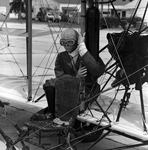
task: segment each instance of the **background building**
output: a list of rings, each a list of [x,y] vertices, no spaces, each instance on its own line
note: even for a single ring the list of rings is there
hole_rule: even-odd
[[[126,13],[125,17],[131,17],[133,15],[133,11],[134,12],[137,5],[139,1],[140,0],[135,0],[123,6],[122,7],[122,11],[125,11]],[[137,17],[143,18],[144,12],[146,8],[147,2],[147,0],[142,0],[140,4],[139,8],[136,14]],[[147,10],[144,22],[147,22],[148,24],[148,12]]]
[[[71,21],[79,23],[80,21],[81,4],[81,0],[40,0],[42,1],[36,0],[32,0],[32,18],[35,19],[40,10],[40,8],[47,9],[52,9],[64,14],[68,16],[69,16],[69,20],[71,23]],[[115,7],[120,18],[127,17],[131,17],[139,0],[134,0],[131,2],[128,0],[118,0],[114,2]],[[4,20],[5,16],[9,11],[10,6],[8,4],[14,0],[0,0],[0,20]],[[115,12],[114,12],[112,7],[111,4],[105,4],[103,5],[99,5],[100,12],[103,13],[103,16],[113,17],[115,16]],[[142,0],[139,8],[136,15],[137,17],[141,17],[142,18],[144,13],[147,2],[146,0]],[[148,22],[148,13],[147,11],[144,22]]]
[[[4,20],[5,19],[5,15],[7,15],[9,11],[9,0],[0,0],[0,20]]]

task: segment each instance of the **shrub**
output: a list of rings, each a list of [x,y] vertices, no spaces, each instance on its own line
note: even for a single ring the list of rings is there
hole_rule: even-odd
[[[119,27],[121,24],[118,18],[116,17],[104,17],[106,18],[101,18],[100,21],[100,26],[102,29],[105,28],[110,28]],[[121,18],[122,25],[126,26],[126,25],[130,23],[132,19],[132,23],[131,23],[133,27],[136,27],[136,24],[137,22],[143,20],[139,17],[138,17],[133,18],[133,21],[132,18],[128,18],[124,17],[126,18]]]
[[[101,18],[100,21],[100,27],[103,28],[111,28],[118,27],[119,26],[119,22],[118,18],[114,17],[104,17],[106,18]]]
[[[133,21],[132,18],[130,17],[131,18],[126,18],[128,23],[130,23],[134,26],[132,27],[136,27],[136,24],[137,22],[143,20],[139,17],[134,17]],[[131,21],[131,19],[132,20],[132,24]]]

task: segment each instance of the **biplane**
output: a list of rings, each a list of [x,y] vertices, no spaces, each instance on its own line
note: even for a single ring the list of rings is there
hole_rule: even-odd
[[[100,86],[100,90],[97,90],[98,87],[94,86],[96,92],[91,93],[86,97],[81,95],[81,104],[77,104],[73,107],[64,106],[67,112],[59,115],[57,120],[38,121],[29,121],[24,124],[25,129],[21,129],[17,124],[14,124],[15,128],[19,131],[19,136],[17,140],[13,142],[0,128],[0,132],[6,141],[7,150],[11,148],[15,150],[15,146],[18,142],[22,143],[23,149],[29,149],[29,147],[25,145],[25,142],[30,143],[47,150],[47,149],[51,150],[54,149],[58,150],[67,149],[73,150],[77,149],[77,143],[82,142],[94,142],[88,149],[90,149],[104,138],[111,133],[118,134],[137,141],[141,141],[141,145],[148,145],[148,115],[146,101],[147,97],[143,94],[148,92],[143,90],[148,81],[148,36],[145,31],[146,31],[148,27],[143,27],[144,20],[147,12],[148,5],[148,1],[147,1],[139,29],[137,30],[131,30],[132,22],[137,12],[142,0],[138,0],[131,18],[131,22],[125,27],[125,26],[118,15],[114,5],[115,0],[106,0],[102,1],[96,0],[81,0],[81,33],[87,32],[85,42],[88,49],[95,59],[97,60],[98,56],[106,49],[110,55],[110,59],[106,63],[105,73],[97,80]],[[100,32],[100,17],[104,17],[99,10],[99,6],[104,4],[110,4],[119,20],[122,30],[121,32],[107,33],[106,35],[107,43],[101,50],[99,44],[100,40],[99,38]],[[73,80],[73,85],[64,80],[57,82],[57,88],[58,90],[56,98],[59,99],[71,100],[78,99],[80,94],[77,87],[76,80]],[[52,147],[47,147],[41,144],[42,139],[41,134],[43,132],[57,132],[59,137],[59,144]],[[39,132],[39,143],[32,142],[30,138],[30,133],[36,133]],[[32,39],[31,29],[30,26],[27,31],[27,36],[28,48],[31,48],[31,37]],[[28,56],[28,65],[31,65],[31,49]],[[88,103],[88,107],[80,111],[81,106],[86,103]],[[69,113],[67,121],[62,121],[61,118]],[[42,96],[33,102],[37,102],[46,95],[43,94]],[[134,92],[138,95],[139,99],[138,100],[134,98]],[[28,17],[27,26],[31,23],[29,19],[29,12]],[[31,101],[31,91],[28,95]],[[32,5],[28,0],[28,7]],[[28,82],[32,82],[31,76]],[[31,73],[31,66],[28,72]],[[68,85],[71,88],[64,88]],[[42,116],[42,111],[39,112]]]

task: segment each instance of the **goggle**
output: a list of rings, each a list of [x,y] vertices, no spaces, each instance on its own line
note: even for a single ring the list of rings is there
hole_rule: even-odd
[[[76,42],[76,40],[69,40],[61,39],[60,41],[60,45],[63,46],[73,46]]]

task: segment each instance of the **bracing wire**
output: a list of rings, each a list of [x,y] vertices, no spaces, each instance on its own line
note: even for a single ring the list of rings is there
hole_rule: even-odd
[[[129,77],[130,77],[135,74],[137,73],[146,67],[147,67],[148,65],[146,65],[141,68],[135,71],[136,71],[129,75],[126,74],[126,72],[125,73],[126,75],[125,75],[125,78],[124,79],[122,79],[122,81],[126,79],[128,81],[128,84],[130,85],[130,83],[129,83]],[[116,47],[114,42],[113,39],[112,39],[112,43],[114,46],[115,51],[117,54],[120,61],[120,57],[117,50],[120,45],[120,43],[118,43],[118,45],[117,45],[118,47]],[[134,12],[131,14],[131,17],[134,17],[134,14],[136,14],[136,9],[135,9],[135,12]],[[138,8],[139,3],[137,2],[136,6],[135,7]],[[120,39],[121,42],[124,37],[123,35]],[[136,98],[134,97],[135,101],[137,102]],[[133,92],[131,93],[134,96],[134,93]],[[111,63],[109,62],[109,64]],[[123,63],[121,62],[121,64]],[[107,24],[107,23],[106,23]],[[130,26],[130,25],[129,25]],[[129,29],[129,28],[128,28]],[[127,30],[128,31],[128,30]],[[111,37],[112,38],[112,37]]]
[[[131,74],[129,75],[127,75],[123,65],[121,61],[120,57],[117,50],[119,47],[124,37],[128,32],[129,30],[134,17],[135,17],[136,14],[140,5],[142,0],[138,0],[140,1],[137,1],[136,8],[132,15],[132,18],[130,23],[128,27],[126,32],[124,32],[124,35],[123,33],[117,45],[117,48],[114,44],[112,36],[111,39],[114,46],[117,56],[120,62],[122,67],[124,70],[125,78],[121,80],[123,81],[126,77],[126,81],[127,80],[129,85],[130,85],[129,78],[131,76],[138,72],[140,72],[140,70],[141,70],[148,66],[148,65],[146,65],[137,70]],[[143,123],[144,131],[145,129],[145,120],[144,115],[145,115],[142,109],[144,108],[141,108],[141,115]],[[146,13],[148,4],[147,5],[145,11],[143,15],[143,19],[141,20],[144,20],[145,14]],[[142,22],[140,27],[139,32],[140,34],[140,30],[143,22]]]
[[[23,140],[24,139],[20,140],[23,141]],[[18,63],[17,62],[17,64],[18,64]],[[67,111],[67,113],[68,113],[68,112]],[[37,132],[38,132],[38,131],[37,130]]]
[[[61,117],[58,118],[60,118],[65,115],[64,113]],[[73,108],[73,110],[76,109],[76,108]],[[77,106],[78,109],[79,106]],[[67,114],[68,113],[70,112],[65,113]],[[89,98],[88,101],[90,100]],[[44,127],[46,127],[45,125]],[[96,96],[96,95],[95,94],[95,96]],[[71,111],[72,111],[72,110],[71,109]]]
[[[57,51],[59,51],[57,47],[56,42],[59,36],[59,34],[62,30],[62,28],[59,28],[60,31],[57,31],[58,33],[56,38],[54,40],[54,37],[52,33],[51,27],[50,27],[52,24],[49,26],[50,29],[53,41],[54,46],[55,45],[57,53],[59,52]],[[54,27],[53,26],[53,28],[54,28]]]
[[[51,57],[51,54],[55,46],[57,54],[58,52],[60,48],[60,46],[58,49],[56,43],[57,39],[61,36],[59,36],[62,30],[63,27],[64,28],[66,25],[62,27],[62,28],[60,26],[59,31],[56,32],[59,34],[57,34],[55,39],[52,33],[51,27],[50,26],[51,26],[54,28],[56,27],[52,26],[52,25],[53,24],[49,24],[49,27],[52,37],[53,41],[53,46],[52,44],[53,47],[49,57],[47,61],[45,69],[46,70],[46,74],[44,70],[43,73],[44,71],[43,75],[44,75],[42,79],[40,80],[39,85],[37,88],[36,92],[34,93],[36,93],[34,97],[34,99],[36,95],[38,90],[39,90],[40,85],[43,83],[44,78],[46,75],[48,71],[48,69],[46,69],[48,64]],[[51,65],[53,61],[52,60],[50,64],[48,67],[49,69]],[[76,9],[79,3],[77,3],[75,7]],[[53,60],[56,58],[54,56]],[[70,3],[69,1],[69,3],[68,6]],[[40,62],[40,64],[39,67],[41,64]],[[36,70],[37,72],[37,69]]]
[[[61,117],[58,118],[60,118],[65,115],[64,113]],[[89,101],[91,99],[86,100]],[[75,107],[73,110],[76,109]],[[65,113],[67,114],[68,113],[70,112]],[[77,107],[79,107],[78,105]],[[100,96],[100,93],[99,94]],[[95,96],[96,96],[96,95],[95,94]],[[71,109],[71,111],[72,111],[72,110]]]
[[[9,51],[15,63],[18,67],[20,71],[24,78],[25,78],[25,76],[23,72],[23,71],[19,65],[19,64],[15,58],[13,54],[8,46],[5,47],[9,50]],[[15,75],[17,75],[17,72],[16,74],[15,70],[10,62],[9,63],[9,64],[11,67]],[[9,60],[4,50],[3,51],[4,53],[6,58],[8,59],[6,60]],[[22,84],[19,85],[22,87],[22,88],[25,93],[25,90]],[[5,40],[3,38],[3,43],[5,43]]]
[[[128,32],[130,28],[131,23],[129,26],[126,32],[124,32],[119,39],[119,42],[117,43],[117,46],[115,44],[112,36],[111,36],[112,43],[115,49],[115,52],[117,55],[118,58],[123,69],[125,67],[123,65],[119,55],[119,56],[118,49],[123,39],[124,39],[125,36]],[[125,69],[124,69],[124,73],[125,73],[126,79],[127,79],[128,83],[130,85],[130,83],[128,78],[126,72],[125,72]],[[134,15],[132,15],[132,18],[134,18],[137,11],[137,9],[135,10]],[[141,0],[139,0],[139,3],[137,5],[136,8],[138,8],[140,4]],[[107,25],[106,19],[105,21],[106,22],[106,25]],[[105,19],[105,18],[104,18]],[[108,27],[108,26],[107,26]]]
[[[45,5],[44,2],[42,0],[37,0],[41,7],[45,7]],[[16,62],[16,60],[13,55],[13,57],[15,59],[15,62],[17,63],[17,65],[20,65]],[[44,70],[44,77],[46,76],[46,74]],[[47,0],[46,0],[46,2],[48,6],[50,5],[48,4]],[[35,75],[35,72],[38,70],[36,69],[36,71],[32,74]],[[55,46],[56,45],[56,41],[54,41]],[[60,31],[62,31],[62,28],[60,28]],[[47,68],[47,65],[46,65],[45,69],[48,70],[46,69]],[[42,62],[40,64],[38,67],[39,68]],[[22,73],[24,75],[21,69],[20,70]],[[49,65],[49,69],[51,65]],[[67,6],[67,9],[69,6]],[[57,35],[59,37],[59,34]],[[43,81],[44,78],[43,79],[41,79]],[[39,83],[42,84],[42,82]],[[69,2],[69,4],[68,5],[71,3]],[[47,62],[48,65],[48,63],[49,61]],[[78,6],[76,5],[76,7]],[[46,72],[48,72],[47,70]],[[50,57],[49,57],[50,60]],[[21,68],[18,66],[18,67]],[[64,26],[63,27],[64,28]],[[41,86],[39,85],[39,86]],[[57,39],[57,38],[56,38]],[[57,48],[56,49],[57,49]],[[58,50],[57,51],[58,51]],[[44,57],[45,58],[45,57]],[[36,93],[37,93],[37,92]]]
[[[58,117],[60,118],[65,115],[64,113],[61,117]],[[73,111],[73,110],[76,109],[75,107],[73,110],[70,110]],[[99,97],[100,93],[98,94]],[[90,99],[86,100],[89,101]],[[77,109],[79,106],[77,106]],[[70,112],[67,112],[66,114]],[[38,132],[39,130],[35,132]],[[21,140],[24,140],[25,138]],[[49,123],[48,125],[51,124]],[[97,96],[97,95],[94,95]],[[46,127],[46,126],[43,126]],[[115,46],[116,47],[116,46]],[[118,52],[117,53],[118,53]],[[137,70],[138,71],[138,70]],[[92,99],[92,98],[91,98]],[[27,137],[28,138],[28,137]]]

